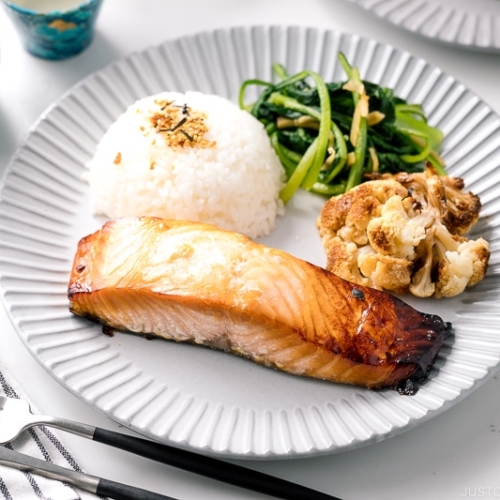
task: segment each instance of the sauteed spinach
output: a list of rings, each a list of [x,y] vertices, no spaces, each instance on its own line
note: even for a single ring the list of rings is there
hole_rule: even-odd
[[[429,124],[421,105],[409,103],[394,95],[394,90],[361,79],[358,69],[350,65],[344,55],[340,52],[339,60],[347,76],[346,81],[326,83],[318,73],[306,70],[290,76],[281,64],[273,64],[273,71],[278,82],[273,83],[255,79],[246,80],[241,86],[239,98],[240,107],[250,112],[265,125],[272,144],[286,171],[287,182],[279,195],[287,203],[299,187],[329,196],[340,194],[378,174],[422,171],[426,163],[430,162],[441,175],[445,175],[444,164],[438,153],[443,137],[441,131]],[[255,85],[265,87],[253,104],[246,105],[244,101],[246,88]]]

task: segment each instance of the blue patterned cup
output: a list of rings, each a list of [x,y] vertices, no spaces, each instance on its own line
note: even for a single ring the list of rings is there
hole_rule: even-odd
[[[95,23],[103,0],[1,0],[6,9],[8,15],[12,21],[23,44],[28,52],[38,57],[55,60],[68,58],[79,53],[89,46],[94,37]]]

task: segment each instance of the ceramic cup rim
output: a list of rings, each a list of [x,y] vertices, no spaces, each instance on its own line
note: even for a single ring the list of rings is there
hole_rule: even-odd
[[[81,0],[75,7],[67,9],[56,9],[48,11],[42,12],[29,8],[18,5],[12,0],[0,0],[9,8],[19,13],[24,15],[37,16],[47,16],[62,15],[71,13],[76,12],[90,5],[98,2],[98,0]]]

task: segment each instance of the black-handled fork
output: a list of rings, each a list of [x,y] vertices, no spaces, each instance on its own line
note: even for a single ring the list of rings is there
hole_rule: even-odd
[[[67,469],[45,461],[0,446],[0,465],[11,467],[20,470],[53,479],[65,482],[88,492],[104,497],[111,498],[115,500],[176,500],[175,498],[156,493],[95,476]]]
[[[244,467],[221,460],[178,448],[69,420],[50,416],[35,415],[31,412],[29,404],[23,400],[8,398],[0,396],[0,445],[9,442],[19,435],[23,430],[36,425],[46,425],[76,434],[89,439],[127,451],[146,458],[229,484],[272,496],[284,500],[340,500],[340,499],[295,483],[272,476]]]

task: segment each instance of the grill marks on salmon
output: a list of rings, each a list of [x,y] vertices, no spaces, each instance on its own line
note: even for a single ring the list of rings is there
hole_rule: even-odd
[[[79,242],[71,273],[68,290],[70,309],[74,314],[89,318],[113,329],[158,336],[170,340],[200,344],[246,357],[258,363],[293,374],[340,383],[360,385],[370,388],[394,388],[409,394],[414,393],[428,374],[451,327],[437,316],[421,313],[397,298],[385,293],[350,283],[323,269],[280,250],[257,243],[237,233],[222,230],[207,224],[144,217],[120,219],[106,223],[102,228]]]

